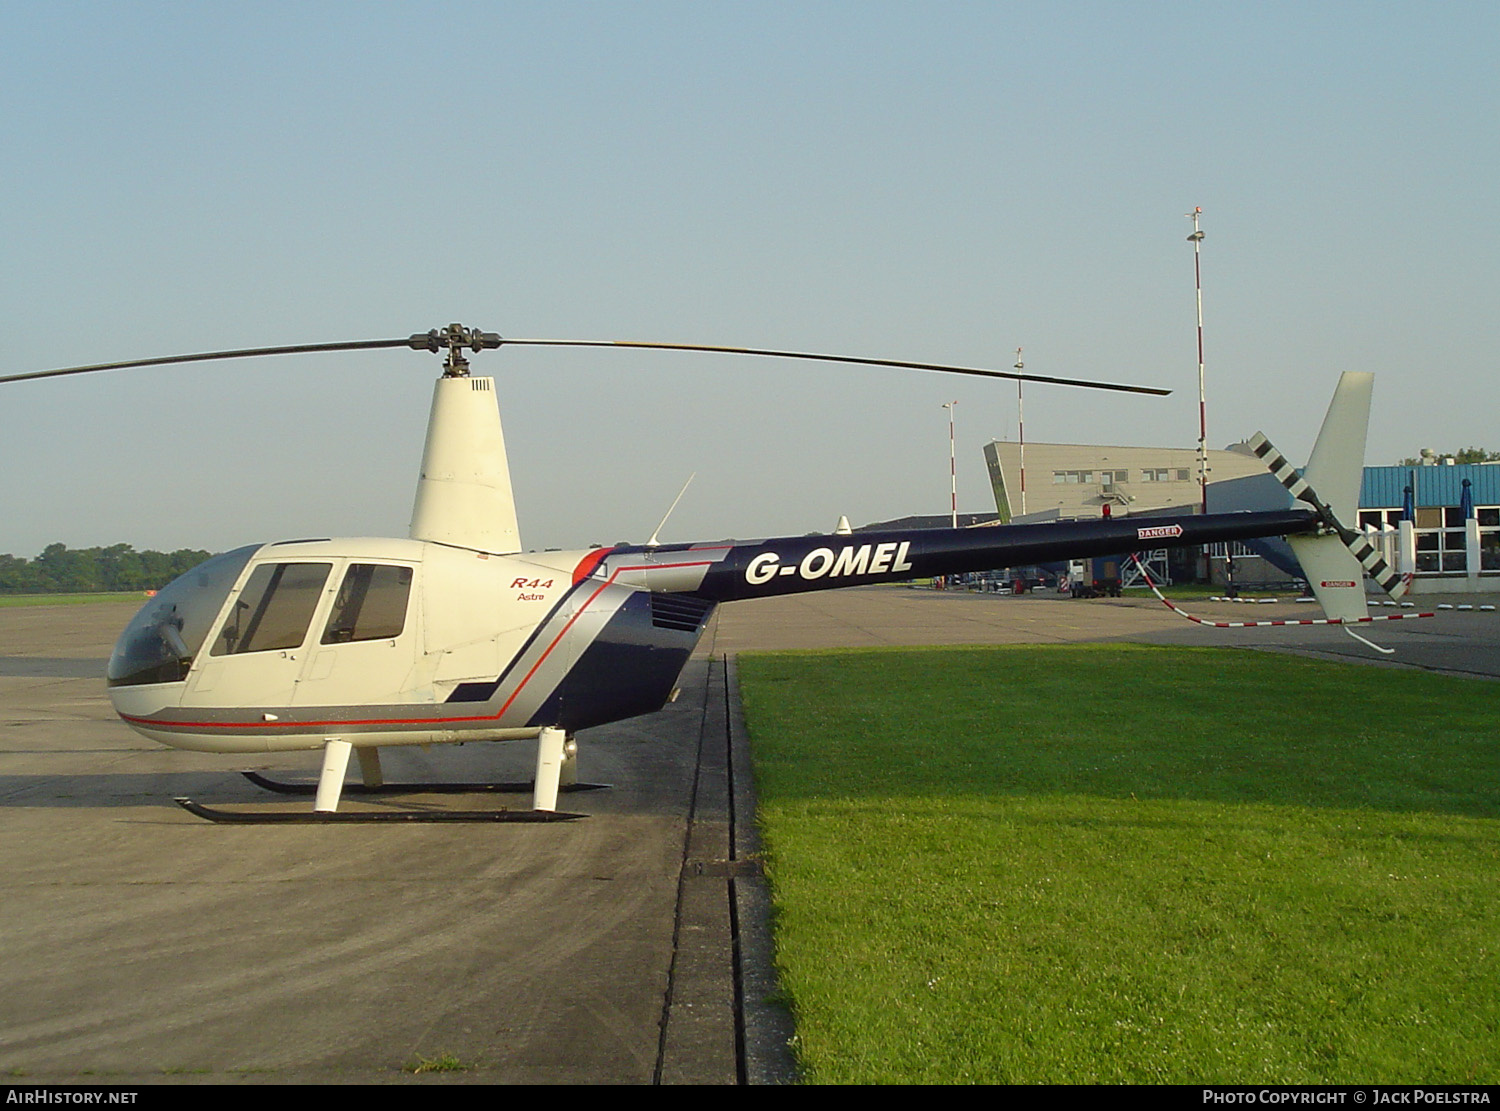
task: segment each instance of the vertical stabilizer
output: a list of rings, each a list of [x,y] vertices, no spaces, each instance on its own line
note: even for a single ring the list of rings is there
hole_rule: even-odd
[[[444,376],[436,383],[410,531],[411,538],[497,553],[517,552],[521,547],[506,452],[492,377]]]
[[[1363,475],[1365,446],[1374,375],[1367,372],[1345,372],[1341,377],[1303,476],[1307,483],[1318,492],[1339,522],[1349,528],[1357,527],[1360,489]]]

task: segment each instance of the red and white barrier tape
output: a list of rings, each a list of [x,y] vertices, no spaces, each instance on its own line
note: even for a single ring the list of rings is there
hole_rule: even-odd
[[[1276,620],[1232,622],[1214,621],[1195,616],[1176,606],[1162,594],[1137,556],[1133,552],[1131,557],[1150,589],[1165,606],[1182,617],[1197,624],[1217,628],[1240,628],[1323,625],[1347,626],[1385,620],[1397,620],[1435,617],[1435,612],[1381,615],[1371,615],[1353,620],[1328,618],[1318,619]]]

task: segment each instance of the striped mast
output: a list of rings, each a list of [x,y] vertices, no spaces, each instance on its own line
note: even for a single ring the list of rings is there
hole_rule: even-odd
[[[956,502],[956,457],[954,427],[954,408],[959,402],[955,401],[943,403],[941,407],[948,410],[949,418],[950,468],[951,523],[954,529],[958,528]]]
[[[1023,387],[1023,382],[1019,377],[1017,381],[1018,391],[1018,426],[1021,516],[1025,516],[1027,512],[1026,501],[1026,486]],[[1023,349],[1019,346],[1016,350],[1016,362],[1013,367],[1019,372],[1025,368],[1021,357]]]
[[[1197,317],[1197,348],[1200,431],[1198,443],[1198,458],[1202,512],[1208,513],[1207,499],[1208,469],[1206,438],[1206,409],[1205,368],[1203,334],[1203,314],[1201,284],[1201,243],[1205,234],[1199,229],[1200,207],[1195,207],[1192,213],[1186,214],[1193,220],[1194,231],[1188,238],[1194,245],[1195,286]]]
[[[1206,515],[1208,511],[1207,495],[1208,469],[1206,438],[1206,404],[1202,298],[1201,289],[1201,243],[1205,235],[1198,226],[1202,207],[1196,207],[1188,216],[1193,220],[1194,231],[1188,238],[1194,245],[1195,288],[1197,315],[1197,344],[1200,429],[1197,452],[1201,498],[1201,512]],[[1202,550],[1204,579],[1209,582],[1212,578],[1210,546],[1206,544]]]

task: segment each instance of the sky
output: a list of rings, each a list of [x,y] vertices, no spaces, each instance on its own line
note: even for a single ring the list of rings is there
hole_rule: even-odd
[[[0,374],[196,351],[407,336],[455,321],[516,337],[654,340],[773,348],[1009,368],[1020,346],[1028,371],[1172,388],[1166,400],[1034,385],[1024,394],[1027,441],[1192,446],[1198,437],[1196,313],[1190,211],[1201,206],[1203,315],[1210,447],[1263,431],[1293,460],[1306,458],[1340,370],[1377,373],[1367,463],[1471,445],[1500,448],[1500,226],[1494,216],[1500,169],[1500,5],[1485,3],[890,3],[886,2],[92,3],[15,0],[0,7],[0,205],[6,330]],[[660,536],[664,542],[789,535],[949,508],[948,411],[955,405],[960,511],[993,510],[981,446],[1017,434],[1015,385],[910,371],[675,353],[512,348],[476,356],[474,372],[496,376],[524,542],[530,549],[645,540],[690,475],[697,476]],[[48,544],[218,549],[285,537],[406,534],[437,359],[399,350],[205,363],[0,385],[0,552],[32,557]]]

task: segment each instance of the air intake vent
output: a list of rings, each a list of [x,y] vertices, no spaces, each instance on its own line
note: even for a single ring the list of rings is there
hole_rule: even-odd
[[[486,377],[480,377],[478,378],[470,378],[471,390],[478,392],[492,392],[493,379]]]
[[[652,593],[650,599],[651,603],[652,623],[655,627],[687,632],[697,632],[713,608],[714,602],[691,595],[683,594],[662,594]]]

